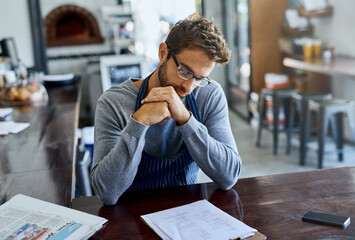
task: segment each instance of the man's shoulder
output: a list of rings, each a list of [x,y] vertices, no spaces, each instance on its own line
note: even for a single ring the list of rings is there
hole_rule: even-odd
[[[107,90],[102,94],[100,98],[103,99],[115,99],[123,97],[130,97],[133,95],[137,95],[138,91],[131,79],[129,79],[118,85],[113,86]]]
[[[194,94],[195,94],[197,98],[198,96],[204,98],[209,97],[213,95],[219,95],[224,94],[224,92],[220,84],[214,80],[212,80],[210,84],[204,87],[198,87],[194,90]]]

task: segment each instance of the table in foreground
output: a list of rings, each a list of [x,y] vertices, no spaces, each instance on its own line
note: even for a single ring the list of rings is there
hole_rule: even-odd
[[[0,137],[0,204],[8,200],[15,195],[20,193],[26,195],[46,201],[66,206],[70,206],[71,200],[73,196],[75,180],[73,173],[75,152],[77,142],[76,137],[76,131],[78,124],[78,120],[80,97],[80,78],[76,83],[68,85],[48,87],[47,89],[49,97],[48,103],[44,105],[14,106],[14,111],[8,119],[17,122],[29,122],[30,126],[18,134],[12,134]]]
[[[190,203],[202,199],[206,199],[216,206],[264,234],[270,239],[322,239],[331,237],[333,239],[352,239],[355,235],[355,222],[351,223],[346,229],[332,226],[306,222],[302,222],[301,216],[309,210],[321,211],[350,217],[354,222],[355,218],[355,167],[341,168],[266,176],[240,179],[230,191],[222,191],[213,183],[198,184],[180,187],[150,190],[130,193],[125,193],[114,206],[105,206],[95,197],[85,197],[73,199],[72,208],[100,216],[108,219],[108,223],[91,238],[94,239],[160,239],[153,231],[140,220],[140,216],[146,214]]]

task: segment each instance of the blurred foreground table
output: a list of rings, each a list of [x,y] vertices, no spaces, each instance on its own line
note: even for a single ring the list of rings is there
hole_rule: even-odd
[[[108,223],[90,239],[160,239],[153,231],[140,220],[140,216],[146,214],[190,203],[202,199],[206,199],[219,208],[256,229],[271,239],[352,239],[355,235],[355,167],[321,170],[240,179],[230,191],[222,191],[213,183],[198,184],[180,187],[149,190],[129,193],[125,193],[114,206],[105,206],[95,197],[84,197],[72,199],[72,208],[103,217],[108,219]],[[309,210],[321,211],[350,217],[352,222],[346,229],[332,226],[301,221],[301,216]]]
[[[26,122],[31,123],[29,127],[17,134],[12,134],[4,136],[0,136],[0,205],[17,194],[23,194],[43,200],[66,206],[70,206],[71,201],[74,196],[75,185],[75,179],[73,171],[77,140],[76,139],[76,131],[78,124],[79,107],[80,97],[80,88],[81,82],[79,77],[75,83],[66,85],[46,87],[49,97],[48,103],[43,105],[13,106],[14,110],[7,120],[18,122]]]

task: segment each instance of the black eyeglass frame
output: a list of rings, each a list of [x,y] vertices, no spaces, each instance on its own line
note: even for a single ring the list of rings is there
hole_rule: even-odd
[[[181,79],[186,80],[195,79],[194,83],[195,85],[200,87],[204,87],[210,84],[211,83],[211,79],[210,81],[209,76],[205,77],[198,77],[189,71],[181,67],[179,62],[176,57],[174,51],[168,46],[169,51],[178,69],[178,75]],[[207,83],[203,84],[201,84],[205,82]]]

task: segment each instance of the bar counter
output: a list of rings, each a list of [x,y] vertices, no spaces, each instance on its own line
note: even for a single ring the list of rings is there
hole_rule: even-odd
[[[338,55],[328,61],[320,59],[311,59],[309,60],[301,58],[289,57],[284,58],[283,62],[284,66],[302,70],[307,71],[323,74],[332,75],[336,76],[341,75],[349,76],[355,78],[355,59],[347,56]]]
[[[76,148],[77,143],[76,136],[76,131],[78,124],[81,80],[78,77],[76,83],[59,86],[53,86],[47,87],[48,97],[48,103],[36,105],[12,106],[15,111],[6,119],[17,122],[26,122],[31,123],[29,127],[19,133],[4,136],[0,136],[0,204],[4,203],[16,194],[23,194],[43,200],[65,206],[70,206],[71,201],[74,196],[75,184],[74,168]],[[4,105],[0,105],[2,107],[9,107]]]

